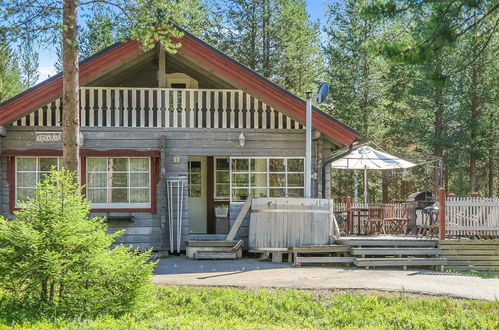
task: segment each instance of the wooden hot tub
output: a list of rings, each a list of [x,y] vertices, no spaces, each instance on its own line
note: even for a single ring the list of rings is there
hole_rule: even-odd
[[[249,250],[255,250],[269,248],[287,248],[291,246],[314,245],[325,245],[334,243],[330,237],[335,233],[336,223],[333,212],[333,202],[328,199],[292,198],[255,198],[252,203],[249,227]]]

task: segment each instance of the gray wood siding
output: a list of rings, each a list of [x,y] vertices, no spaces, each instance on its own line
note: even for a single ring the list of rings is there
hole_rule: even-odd
[[[121,149],[144,150],[158,150],[162,152],[160,171],[160,178],[157,188],[157,213],[94,213],[90,216],[130,215],[134,217],[134,222],[109,222],[109,231],[113,232],[120,229],[126,229],[125,234],[117,240],[118,243],[131,244],[137,247],[160,249],[163,237],[168,238],[166,185],[165,178],[180,175],[187,176],[187,164],[189,156],[274,156],[303,157],[304,153],[305,130],[235,129],[186,129],[138,128],[86,127],[81,129],[84,139],[82,148],[100,150]],[[12,149],[24,150],[31,149],[62,149],[62,143],[35,143],[35,131],[59,131],[61,127],[8,127],[7,137],[1,137],[1,150]],[[1,213],[8,217],[13,217],[9,212],[9,188],[6,178],[6,159],[2,156],[1,165]],[[182,230],[182,241],[188,240],[188,224],[187,203],[184,202]],[[238,215],[237,203],[232,203],[230,211],[231,224]],[[327,157],[334,145],[327,141],[323,143],[323,152]],[[239,234],[241,238],[247,237],[247,220],[245,220]],[[242,131],[247,140],[244,147],[239,146],[239,135]],[[180,156],[180,163],[173,163],[173,156]],[[187,200],[187,188],[183,197]]]

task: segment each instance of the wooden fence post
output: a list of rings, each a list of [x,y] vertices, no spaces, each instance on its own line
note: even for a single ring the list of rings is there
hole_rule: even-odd
[[[353,225],[351,209],[351,204],[352,200],[351,196],[347,196],[346,202],[347,214],[347,229],[349,234],[351,234],[353,231]]]
[[[438,216],[439,218],[439,240],[445,240],[445,214],[446,208],[445,204],[446,200],[446,195],[445,188],[441,187],[438,191],[439,212]]]

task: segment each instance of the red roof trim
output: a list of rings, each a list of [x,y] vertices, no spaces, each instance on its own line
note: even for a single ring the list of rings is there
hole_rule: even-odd
[[[263,101],[283,111],[293,117],[303,122],[305,121],[305,110],[304,101],[293,95],[210,46],[206,43],[184,31],[185,35],[178,40],[182,45],[178,51],[209,67],[219,75],[233,84],[242,88]],[[58,76],[48,80],[36,87],[0,105],[0,124],[4,124],[20,117],[24,114],[43,105],[62,94],[62,77]],[[140,52],[140,43],[136,41],[128,41],[92,57],[80,65],[80,83],[83,84],[93,78],[98,74],[120,63],[124,60]],[[313,126],[320,131],[345,145],[350,145],[357,139],[359,133],[338,121],[324,112],[314,109]]]
[[[3,103],[0,107],[0,124],[4,124],[18,118],[24,114],[45,104],[61,95],[62,95],[62,75],[58,75],[42,83],[28,91]],[[112,67],[120,63],[127,58],[140,52],[140,43],[137,41],[130,41],[113,47],[97,56],[94,56],[80,64],[80,84],[83,84],[94,77],[99,73]]]
[[[237,86],[243,86],[254,96],[283,110],[298,120],[305,122],[305,105],[303,100],[292,96],[284,90],[274,84],[269,82],[264,78],[253,71],[220,54],[210,46],[196,38],[187,35],[179,39],[182,45],[178,51],[187,55],[208,66],[220,75]],[[333,138],[344,145],[350,145],[358,138],[358,133],[342,124],[323,112],[316,110],[313,117],[313,127]]]

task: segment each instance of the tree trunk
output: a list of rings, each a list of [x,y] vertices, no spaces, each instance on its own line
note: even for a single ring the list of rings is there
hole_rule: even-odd
[[[434,156],[441,158],[443,157],[444,148],[443,147],[443,139],[445,130],[444,117],[444,112],[443,89],[444,87],[442,82],[436,82],[434,93],[434,102],[436,111],[434,121],[434,148],[433,152]],[[444,184],[443,176],[443,166],[440,166],[440,162],[437,162],[434,172],[434,190],[436,194],[439,188]],[[437,70],[441,71],[440,65],[437,64]]]
[[[494,173],[494,152],[493,150],[489,150],[488,161],[488,197],[493,197],[493,191]]]
[[[63,30],[62,34],[63,42],[63,136],[63,162],[65,170],[74,171],[79,182],[80,176],[79,137],[79,79],[78,56],[77,33],[77,7],[76,0],[65,0],[63,10]]]
[[[390,179],[390,174],[387,170],[383,170],[385,171],[382,171],[382,202],[384,203],[388,203],[389,199],[389,195]]]
[[[470,182],[471,192],[478,192],[477,164],[478,153],[477,152],[477,142],[479,121],[481,116],[480,111],[480,107],[478,93],[477,89],[478,89],[479,70],[477,60],[472,64],[471,75],[470,98],[470,113],[471,117],[470,124],[470,153],[469,151],[470,159],[469,168]]]

